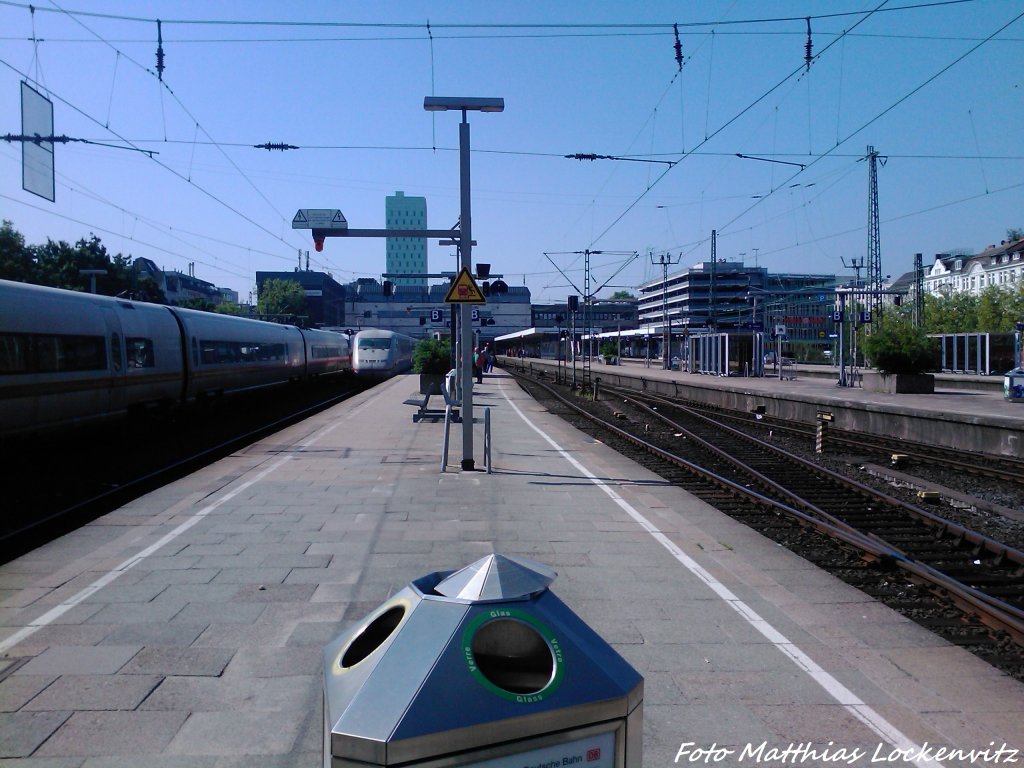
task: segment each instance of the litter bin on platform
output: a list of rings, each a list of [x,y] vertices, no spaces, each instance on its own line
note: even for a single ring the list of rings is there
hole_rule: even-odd
[[[1009,401],[1014,402],[1024,402],[1024,368],[1018,367],[1007,372],[1004,376],[1004,398]]]
[[[415,580],[324,649],[324,767],[369,768],[399,765],[421,768],[641,768],[643,677],[547,588],[557,574],[545,565],[524,559],[494,554],[456,571],[432,573]]]

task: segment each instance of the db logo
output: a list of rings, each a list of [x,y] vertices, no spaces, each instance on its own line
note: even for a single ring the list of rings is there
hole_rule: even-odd
[[[597,761],[601,759],[601,748],[595,748],[593,749],[588,749],[586,755],[586,762],[592,762]]]

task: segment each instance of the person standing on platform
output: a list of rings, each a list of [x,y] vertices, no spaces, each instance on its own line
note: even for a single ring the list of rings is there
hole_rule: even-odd
[[[477,348],[474,348],[473,353],[473,374],[476,378],[478,384],[483,384],[483,369],[485,362],[484,353]]]

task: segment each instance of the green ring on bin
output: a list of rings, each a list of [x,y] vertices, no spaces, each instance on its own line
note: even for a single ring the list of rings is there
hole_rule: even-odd
[[[528,613],[516,608],[504,607],[483,611],[466,625],[462,638],[462,648],[469,672],[484,688],[505,699],[519,703],[536,703],[544,700],[553,694],[561,685],[564,675],[564,663],[559,641],[547,626]],[[547,644],[553,660],[553,674],[548,683],[540,690],[526,694],[517,693],[503,689],[492,682],[484,675],[476,664],[472,648],[472,640],[478,630],[490,621],[509,619],[519,621],[537,631]]]

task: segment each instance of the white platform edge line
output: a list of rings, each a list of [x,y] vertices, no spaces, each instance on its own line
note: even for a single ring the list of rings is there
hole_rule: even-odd
[[[69,610],[114,581],[121,575],[140,563],[193,526],[220,506],[263,479],[293,457],[285,456],[279,458],[261,471],[254,477],[233,488],[214,502],[203,507],[158,540],[107,572],[72,596],[43,614],[0,642],[0,655],[13,647],[55,621]],[[344,417],[327,425],[310,436],[300,447],[309,448],[339,426],[359,413],[380,397],[383,393],[377,393]]]
[[[622,509],[643,528],[679,562],[720,597],[747,622],[807,674],[854,717],[894,747],[919,753],[921,748],[838,680],[815,662],[805,653],[685,553],[650,521],[628,503],[610,486],[584,466],[532,421],[511,399],[503,385],[502,395],[519,417],[569,463],[604,492]],[[941,768],[942,763],[922,758],[917,764]]]

